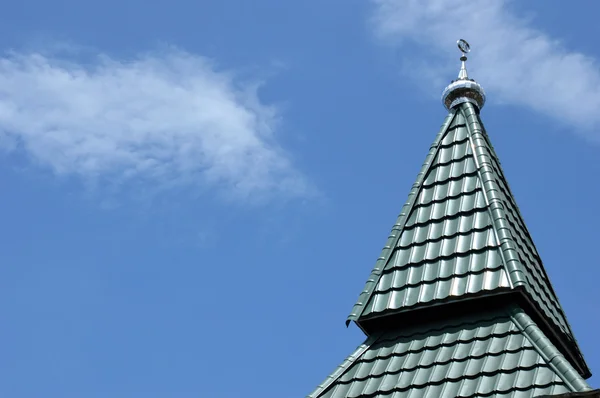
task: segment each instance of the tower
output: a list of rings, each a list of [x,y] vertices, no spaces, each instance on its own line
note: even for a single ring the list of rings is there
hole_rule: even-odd
[[[600,397],[600,390],[594,390],[584,381],[591,375],[515,201],[480,116],[486,97],[482,86],[467,75],[466,60],[470,49],[467,41],[459,40],[461,67],[458,77],[443,91],[442,100],[448,113],[370,276],[346,323],[355,322],[368,337],[308,398],[435,397],[504,397],[527,398],[553,396]]]

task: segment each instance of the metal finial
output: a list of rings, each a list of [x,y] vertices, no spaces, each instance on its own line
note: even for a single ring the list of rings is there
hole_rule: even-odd
[[[462,54],[461,59],[460,57],[461,63],[461,68],[458,77],[459,80],[467,80],[468,76],[466,68],[466,64],[467,58],[466,54],[470,52],[470,47],[469,43],[465,40],[460,38],[457,42],[458,47]]]
[[[470,44],[463,39],[457,41],[458,47],[462,54],[460,59],[461,61],[461,68],[457,80],[451,82],[450,86],[447,86],[442,94],[442,101],[445,107],[449,110],[463,103],[470,103],[476,106],[478,110],[481,110],[485,103],[486,98],[485,93],[481,85],[468,77],[466,66],[467,55],[470,51]]]

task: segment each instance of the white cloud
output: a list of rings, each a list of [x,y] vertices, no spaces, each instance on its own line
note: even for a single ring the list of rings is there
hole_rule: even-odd
[[[12,53],[0,58],[0,143],[6,149],[23,150],[35,161],[61,175],[77,175],[85,181],[137,184],[141,182],[160,188],[182,185],[215,190],[237,198],[264,198],[279,194],[296,196],[309,194],[308,184],[299,172],[295,170],[287,155],[275,142],[274,132],[279,116],[276,108],[265,104],[258,98],[255,85],[241,83],[230,73],[217,70],[211,62],[203,57],[176,50],[170,50],[159,54],[146,54],[127,61],[117,60],[103,55],[86,62],[74,62],[64,58],[36,53]]]
[[[589,138],[600,139],[600,133],[591,131],[593,127],[600,127],[600,69],[596,60],[583,54],[567,50],[562,44],[545,33],[530,26],[528,21],[515,15],[508,0],[372,0],[376,5],[373,23],[379,38],[393,45],[418,44],[427,49],[429,56],[443,58],[444,62],[436,62],[431,59],[421,60],[420,66],[424,68],[423,75],[436,77],[436,84],[442,81],[448,83],[456,71],[448,69],[448,60],[457,57],[456,40],[461,37],[470,42],[473,52],[469,59],[469,74],[481,83],[492,100],[527,106],[561,121],[578,125]]]

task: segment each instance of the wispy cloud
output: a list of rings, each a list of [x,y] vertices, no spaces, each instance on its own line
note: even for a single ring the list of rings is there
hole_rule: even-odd
[[[529,21],[516,15],[509,0],[372,0],[375,5],[375,12],[372,20],[378,38],[393,45],[418,44],[427,49],[429,59],[421,60],[422,73],[445,82],[453,77],[447,66],[449,57],[456,57],[455,41],[459,38],[466,38],[474,49],[469,61],[470,74],[480,82],[493,100],[527,106],[559,120],[582,127],[582,133],[593,139],[600,139],[600,133],[591,129],[600,126],[600,68],[595,58],[571,51],[550,35],[532,26]],[[434,66],[436,57],[443,60],[444,67]]]
[[[257,95],[257,85],[240,82],[234,74],[220,70],[207,58],[177,50],[170,50],[159,53],[141,55],[129,60],[119,60],[103,55],[76,62],[71,55],[67,58],[36,53],[10,53],[0,58],[0,145],[9,150],[22,150],[33,160],[60,175],[76,175],[87,181],[119,183],[143,183],[158,189],[181,185],[215,190],[238,199],[274,197],[272,195],[303,196],[310,192],[308,181],[293,167],[288,155],[276,144],[275,129],[281,120],[277,108],[263,103]]]

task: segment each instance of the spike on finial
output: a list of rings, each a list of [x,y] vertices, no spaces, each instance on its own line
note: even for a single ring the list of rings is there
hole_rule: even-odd
[[[445,107],[449,110],[463,103],[467,102],[476,106],[479,111],[484,106],[486,97],[483,88],[478,83],[471,79],[469,79],[466,67],[467,55],[470,51],[470,45],[463,38],[457,41],[458,47],[462,54],[460,59],[461,61],[461,68],[457,80],[452,82],[449,86],[447,86],[442,95],[442,101]]]
[[[470,51],[470,46],[466,40],[462,39],[461,39],[457,41],[457,43],[458,47],[462,54],[460,58],[461,62],[461,68],[458,77],[459,80],[468,80],[468,75],[466,67],[467,56],[466,56]]]

